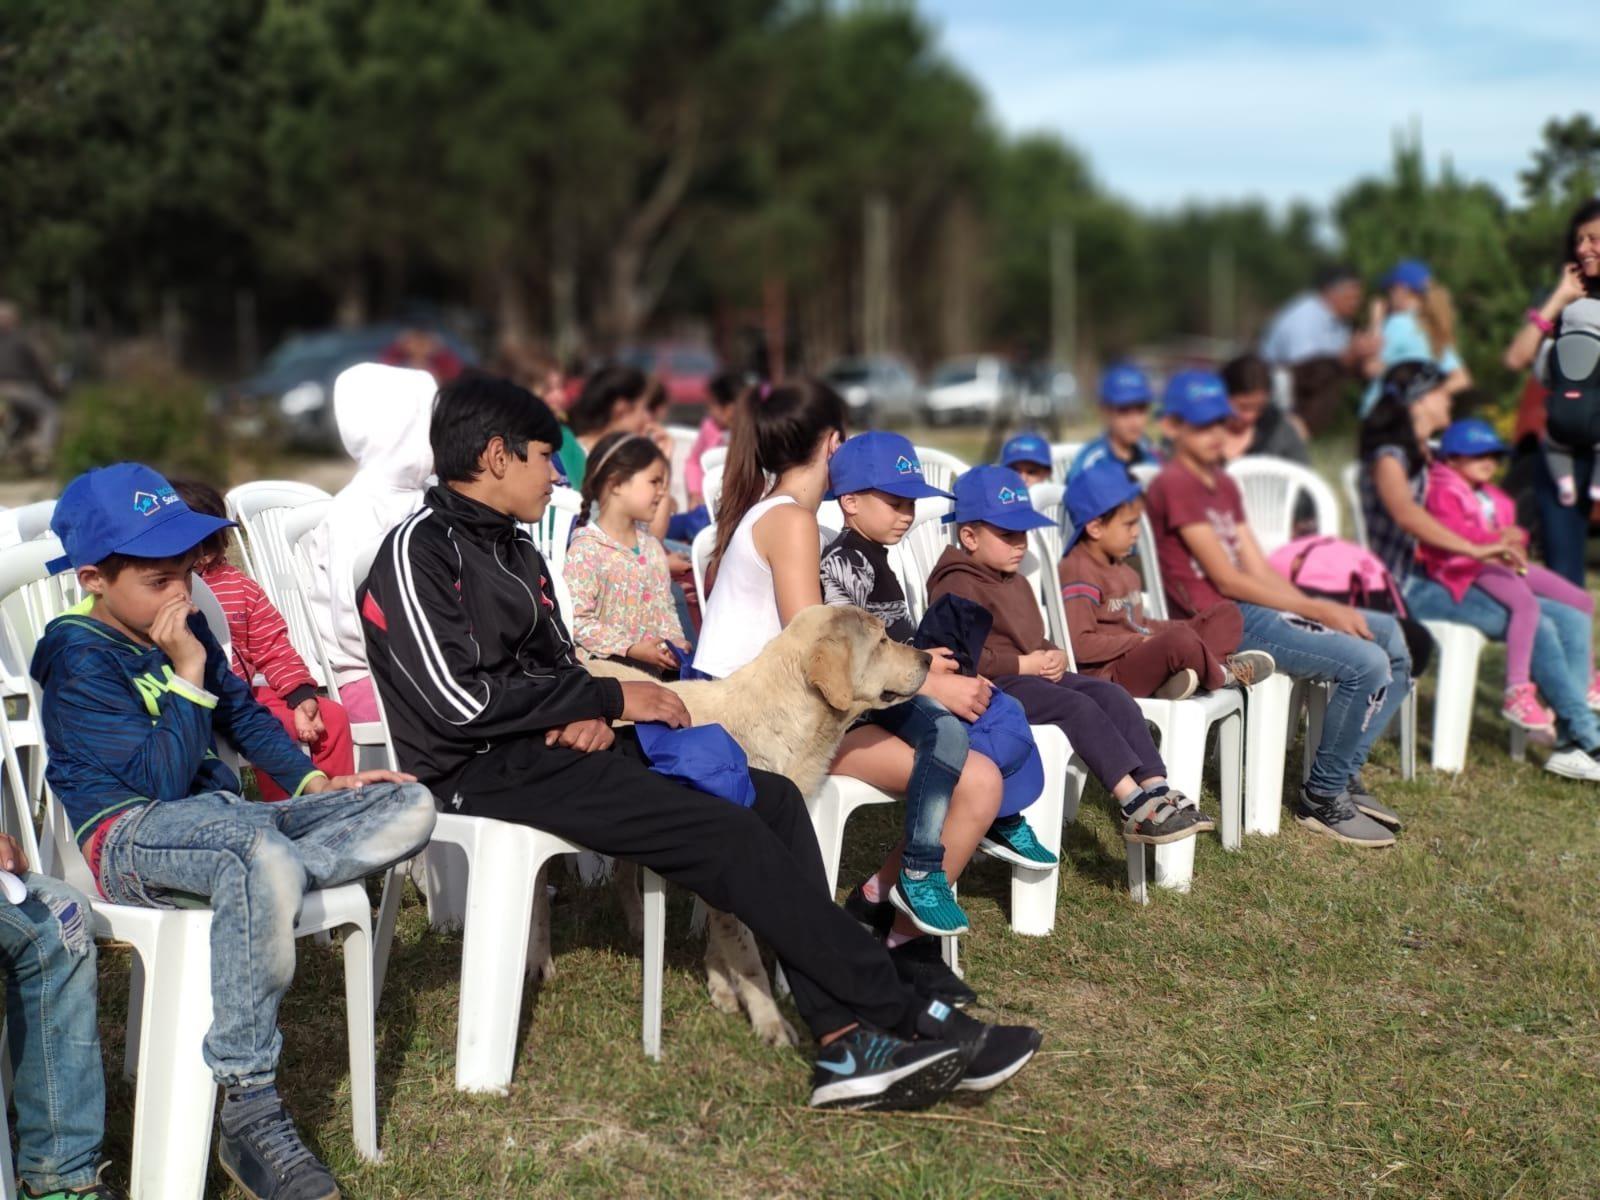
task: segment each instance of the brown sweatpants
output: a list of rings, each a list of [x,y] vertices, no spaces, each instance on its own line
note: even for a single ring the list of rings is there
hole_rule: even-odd
[[[1230,601],[1221,601],[1202,612],[1153,635],[1136,647],[1109,663],[1082,669],[1086,673],[1118,683],[1133,697],[1149,697],[1171,676],[1185,668],[1195,670],[1203,690],[1216,690],[1226,682],[1227,676],[1222,660],[1237,650],[1242,634],[1242,617],[1238,606]]]

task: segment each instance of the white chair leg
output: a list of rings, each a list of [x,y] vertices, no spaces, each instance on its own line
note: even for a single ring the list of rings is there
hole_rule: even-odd
[[[1306,692],[1306,707],[1307,719],[1305,739],[1302,756],[1302,783],[1309,780],[1312,764],[1321,743],[1322,731],[1329,699],[1329,692],[1326,686],[1319,683],[1311,683]]]
[[[1415,777],[1416,767],[1417,720],[1418,700],[1416,684],[1413,680],[1410,691],[1398,714],[1402,779],[1410,781]]]
[[[353,1138],[358,1155],[371,1162],[382,1161],[377,1142],[375,1015],[375,968],[372,934],[360,924],[346,927],[343,941],[347,1031],[349,1050]]]
[[[545,860],[529,855],[527,840],[499,830],[477,839],[468,884],[460,986],[456,1081],[458,1090],[506,1094],[511,1079],[527,957],[527,948],[536,880]]]
[[[1509,742],[1508,753],[1513,762],[1521,763],[1526,761],[1528,736],[1525,730],[1514,726],[1509,729]]]
[[[1236,712],[1218,722],[1220,813],[1219,833],[1222,844],[1228,850],[1240,849],[1244,817],[1243,775],[1244,741],[1244,721],[1242,712]]]
[[[1287,719],[1293,681],[1285,675],[1275,675],[1246,689],[1245,742],[1245,833],[1274,836],[1279,832],[1287,741]]]
[[[1425,622],[1436,643],[1439,662],[1434,714],[1432,764],[1436,770],[1459,772],[1464,768],[1480,658],[1486,639],[1476,630],[1455,622]]]
[[[1203,717],[1193,706],[1177,705],[1160,748],[1168,769],[1170,786],[1198,802],[1201,794],[1205,754],[1206,725]],[[1191,889],[1196,838],[1188,837],[1178,841],[1154,847],[1154,885],[1184,893]]]
[[[166,923],[160,935],[159,968],[143,971],[142,1003],[147,1007],[136,1086],[131,1175],[133,1200],[202,1200],[210,1157],[217,1087],[202,1054],[202,1043],[212,1019],[208,914],[197,913]]]
[[[1149,901],[1147,880],[1148,880],[1147,847],[1142,843],[1125,843],[1129,892],[1134,902],[1140,905],[1147,905]]]
[[[643,1029],[642,1036],[644,1052],[650,1058],[659,1061],[661,1056],[664,950],[666,919],[666,899],[665,882],[654,872],[644,868],[642,876],[643,936]]]
[[[836,896],[842,849],[843,828],[848,814],[831,778],[824,781],[815,795],[807,798],[807,805],[819,845],[827,875],[829,898]]]
[[[373,936],[373,991],[374,1011],[380,999],[386,974],[387,964],[393,940],[406,877],[400,865],[388,870],[385,876]]]
[[[1065,793],[1071,786],[1066,764],[1070,753],[1065,736],[1055,727],[1041,727],[1034,730],[1044,769],[1045,789],[1038,800],[1023,812],[1040,844],[1059,857],[1063,826],[1062,815]],[[1058,865],[1042,870],[1013,866],[1011,873],[1011,926],[1015,933],[1031,936],[1047,936],[1054,929],[1060,869]]]

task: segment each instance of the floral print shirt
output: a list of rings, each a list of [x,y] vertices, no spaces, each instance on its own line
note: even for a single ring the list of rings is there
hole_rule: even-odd
[[[573,635],[583,660],[625,656],[628,649],[639,641],[652,638],[687,643],[672,594],[670,573],[664,546],[641,524],[636,526],[636,545],[625,547],[592,522],[577,529],[568,548],[563,574],[573,601]]]

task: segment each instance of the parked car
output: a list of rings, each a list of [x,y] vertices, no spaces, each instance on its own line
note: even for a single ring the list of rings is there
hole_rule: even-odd
[[[1023,418],[1028,422],[1052,424],[1081,415],[1081,402],[1075,377],[1071,370],[1057,363],[1044,362],[1034,364],[1023,373],[1021,404]]]
[[[666,386],[674,420],[684,415],[677,411],[705,404],[708,382],[722,368],[718,356],[709,348],[701,344],[689,342],[655,342],[625,348],[618,356],[618,360],[659,380]]]
[[[822,379],[839,392],[849,407],[853,423],[865,427],[907,421],[916,417],[921,406],[922,395],[913,371],[902,359],[888,355],[874,355],[838,359],[823,372]]]
[[[358,363],[380,361],[402,333],[419,326],[403,323],[386,323],[350,329],[335,329],[292,335],[270,352],[252,376],[218,390],[210,400],[234,438],[255,439],[279,437],[296,448],[320,452],[337,451],[341,447],[331,403],[333,382],[343,370]],[[471,346],[447,330],[427,328],[464,366],[477,365],[478,356]]]
[[[930,378],[924,404],[926,420],[934,425],[965,420],[981,422],[988,419],[1002,406],[1013,398],[1017,390],[1016,380],[1009,366],[999,356],[983,355],[950,360],[937,367]]]

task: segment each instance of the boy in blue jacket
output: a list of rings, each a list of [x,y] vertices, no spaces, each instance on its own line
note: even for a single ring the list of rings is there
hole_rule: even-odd
[[[294,925],[305,892],[357,880],[406,858],[426,843],[436,820],[431,794],[407,775],[374,770],[331,779],[319,772],[237,676],[191,601],[191,571],[200,542],[232,522],[191,512],[163,477],[147,467],[126,463],[84,473],[66,487],[51,522],[66,552],[51,568],[75,570],[88,599],[48,625],[30,667],[42,688],[49,782],[64,807],[102,895],[112,902],[161,908],[198,898],[212,906],[212,1023],[204,1042],[205,1059],[224,1090],[219,1157],[223,1167],[253,1200],[325,1200],[339,1196],[332,1175],[301,1140],[273,1085],[282,1040],[276,1014],[294,971]],[[220,733],[291,796],[271,805],[243,799],[238,778],[216,755],[214,733]]]

